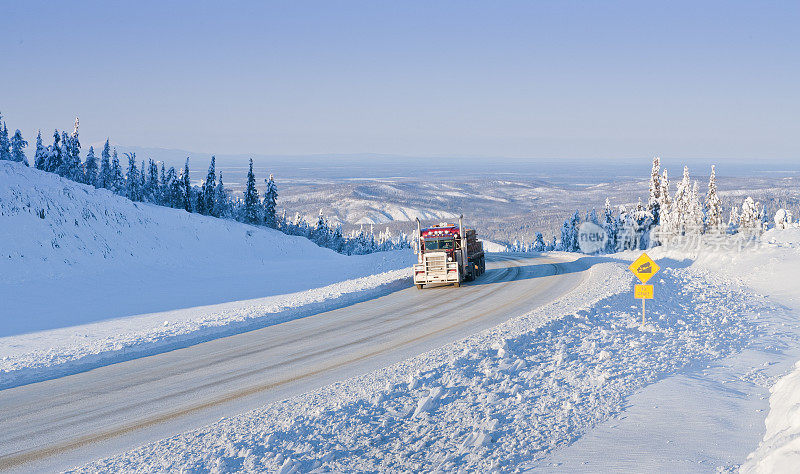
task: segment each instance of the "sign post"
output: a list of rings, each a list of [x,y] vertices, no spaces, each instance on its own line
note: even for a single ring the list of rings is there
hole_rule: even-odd
[[[640,257],[633,262],[629,267],[630,271],[640,280],[642,284],[636,284],[634,290],[634,298],[642,300],[642,325],[645,325],[645,304],[647,299],[653,299],[654,295],[654,290],[653,285],[646,284],[660,269],[656,262],[649,257],[645,252]]]

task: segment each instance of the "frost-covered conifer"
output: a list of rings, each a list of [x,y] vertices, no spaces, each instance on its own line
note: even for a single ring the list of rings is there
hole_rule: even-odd
[[[741,212],[739,216],[739,228],[742,229],[753,230],[760,229],[762,225],[763,215],[763,211],[759,203],[756,203],[749,195],[744,201],[742,205]]]
[[[660,225],[660,216],[661,196],[662,186],[660,174],[660,157],[654,157],[651,172],[651,177],[649,187],[649,197],[647,209],[652,216],[653,225]]]
[[[187,157],[183,171],[181,175],[182,191],[182,202],[184,210],[188,212],[192,212],[191,194],[191,182],[189,174],[189,158]]]
[[[126,197],[132,201],[141,201],[141,180],[139,171],[136,164],[136,158],[135,153],[124,153],[128,159],[128,167],[126,175]]]
[[[729,215],[728,226],[728,233],[736,233],[738,229],[739,223],[739,215],[737,206],[733,206],[730,211]]]
[[[90,146],[84,165],[84,180],[85,184],[91,185],[97,187],[98,175],[98,166],[94,151],[93,146]]]
[[[253,224],[259,224],[259,195],[255,183],[255,178],[253,170],[253,161],[250,159],[249,169],[247,177],[247,183],[244,195],[244,201],[243,218],[246,223]]]
[[[229,200],[228,193],[224,186],[222,173],[220,173],[219,179],[214,193],[213,214],[218,217],[226,218],[229,217]]]
[[[603,227],[607,236],[606,247],[605,251],[610,253],[615,251],[617,244],[618,230],[616,226],[616,222],[610,202],[610,198],[606,198],[604,208]]]
[[[124,195],[126,190],[125,182],[116,149],[113,150],[110,178],[110,188],[115,194]]]
[[[3,121],[0,125],[0,160],[8,161],[12,161],[10,143],[7,126]]]
[[[16,129],[15,133],[11,139],[11,160],[17,162],[22,162],[25,166],[29,166],[27,158],[24,152],[24,148],[29,144],[23,138],[21,134],[20,130]]]
[[[210,164],[206,178],[201,189],[201,193],[203,201],[203,207],[206,213],[213,216],[218,217],[216,213],[215,206],[216,174],[215,167],[215,156],[212,155]]]
[[[545,252],[547,245],[544,240],[542,232],[536,232],[535,236],[535,240],[531,249],[535,252]]]
[[[708,231],[714,233],[720,232],[723,222],[721,201],[718,195],[715,172],[715,166],[712,164],[708,187],[708,192],[705,199],[706,213],[706,218],[705,225]]]
[[[688,167],[684,166],[683,178],[678,184],[670,217],[671,230],[680,235],[685,235],[689,223],[689,216],[691,211],[692,199],[692,190]]]
[[[63,153],[60,134],[56,129],[53,135],[53,145],[49,147],[45,170],[46,171],[57,173],[61,167],[63,162]]]
[[[107,139],[101,152],[100,164],[97,181],[97,188],[112,189],[112,172],[110,160],[110,147],[109,140]]]
[[[269,178],[265,179],[266,185],[263,202],[264,210],[264,222],[266,226],[273,228],[277,227],[276,209],[278,194],[276,184],[274,180],[274,176],[270,174]]]
[[[46,165],[47,159],[47,151],[43,144],[41,136],[41,131],[39,131],[37,137],[36,145],[36,149],[34,157],[34,165],[36,169],[44,170]]]
[[[690,209],[687,228],[691,230],[692,233],[703,233],[704,229],[705,212],[699,194],[699,185],[696,180],[693,184],[690,202]]]
[[[146,199],[150,202],[157,203],[160,201],[159,196],[159,192],[160,186],[158,172],[158,164],[153,160],[149,158],[148,163],[147,174],[145,186],[145,191]]]

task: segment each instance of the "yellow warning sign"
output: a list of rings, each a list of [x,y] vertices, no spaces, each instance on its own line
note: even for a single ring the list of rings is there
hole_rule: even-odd
[[[644,253],[629,266],[630,271],[644,284],[658,272],[661,268],[645,253]]]
[[[654,289],[653,285],[636,284],[634,294],[636,299],[653,299],[654,295]]]

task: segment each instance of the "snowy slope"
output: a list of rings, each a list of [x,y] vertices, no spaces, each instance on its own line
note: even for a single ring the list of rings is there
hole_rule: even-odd
[[[291,307],[295,318],[303,313],[303,306],[346,304],[344,297],[364,298],[367,292],[407,283],[408,267],[414,256],[407,251],[348,257],[319,247],[308,240],[271,230],[132,201],[49,174],[6,161],[0,163],[0,272],[0,386],[8,386],[14,372],[36,366],[48,366],[146,342],[165,341],[191,334],[206,337],[232,330],[229,324],[266,324],[262,317],[276,315]],[[381,277],[350,281],[380,272]],[[259,299],[237,306],[233,301]],[[166,312],[137,319],[130,316]],[[196,310],[192,307],[229,304]]]

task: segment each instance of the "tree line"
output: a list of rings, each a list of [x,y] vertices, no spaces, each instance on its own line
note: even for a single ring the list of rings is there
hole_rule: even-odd
[[[712,164],[706,195],[701,195],[698,182],[691,180],[688,167],[684,167],[682,179],[677,183],[673,195],[667,169],[661,170],[660,158],[655,157],[652,164],[648,201],[645,205],[640,198],[633,210],[620,205],[615,211],[607,198],[601,217],[594,209],[586,213],[584,220],[578,210],[565,220],[560,230],[560,240],[555,239],[546,243],[541,233],[536,233],[532,243],[515,241],[511,246],[510,250],[524,252],[559,251],[580,252],[578,233],[582,222],[589,222],[603,228],[607,238],[604,253],[611,253],[626,250],[642,250],[669,242],[674,239],[704,235],[729,235],[741,233],[754,234],[767,229],[768,221],[764,206],[750,197],[746,197],[740,206],[732,206],[726,221],[717,188],[716,168]],[[791,220],[791,215],[783,210],[782,225]]]
[[[135,153],[124,153],[127,164],[124,171],[116,150],[107,139],[98,157],[93,147],[89,148],[85,158],[81,159],[81,148],[78,131],[79,123],[77,118],[72,133],[54,131],[52,145],[44,146],[40,131],[37,136],[33,162],[35,169],[53,173],[76,182],[108,190],[135,202],[145,202],[217,218],[231,219],[247,224],[268,227],[292,235],[306,237],[318,245],[347,255],[372,253],[379,251],[409,248],[408,240],[402,235],[394,237],[387,231],[375,236],[371,229],[368,234],[362,230],[344,236],[340,225],[331,225],[321,210],[316,221],[311,224],[298,214],[292,219],[287,219],[285,211],[277,213],[278,190],[273,174],[264,180],[266,187],[261,197],[257,188],[252,159],[250,159],[246,187],[242,196],[234,195],[224,186],[222,172],[217,176],[215,159],[213,155],[206,176],[199,186],[191,184],[188,156],[181,170],[150,160],[138,162]],[[10,139],[7,126],[0,115],[0,159],[30,165],[24,150],[28,145],[18,129]]]

